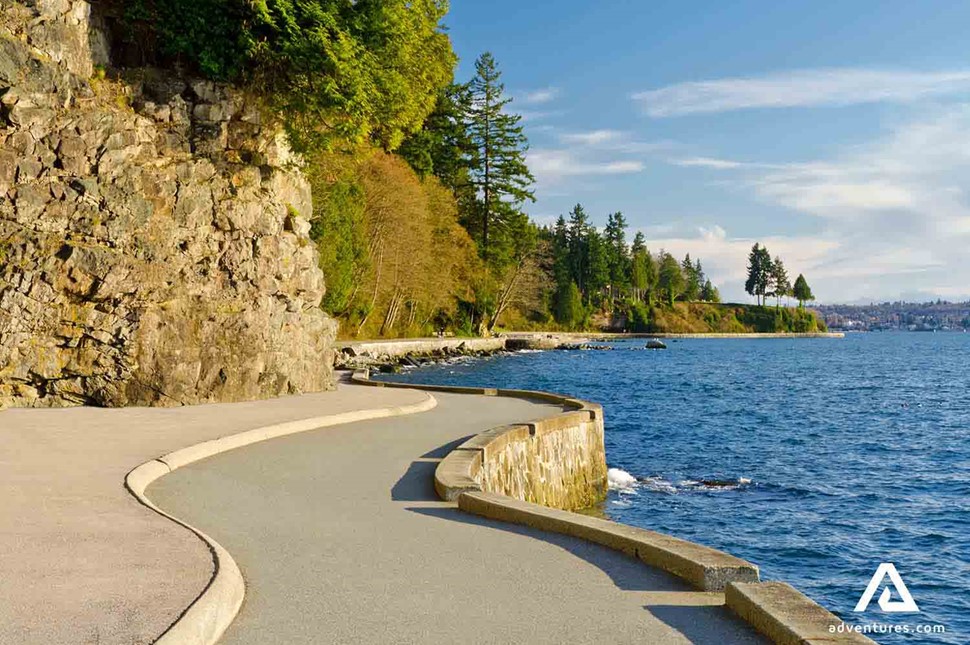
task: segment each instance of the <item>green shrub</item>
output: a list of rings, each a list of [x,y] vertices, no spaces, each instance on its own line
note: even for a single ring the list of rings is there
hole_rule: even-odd
[[[571,281],[560,285],[554,295],[553,304],[554,317],[557,323],[567,328],[576,328],[585,326],[587,314],[582,302],[582,296],[575,282]]]
[[[177,0],[134,0],[123,4],[129,44],[146,50],[141,58],[158,64],[179,66],[217,80],[246,81],[256,86],[285,119],[294,146],[300,150],[331,146],[338,140],[357,144],[369,138],[388,149],[396,148],[407,133],[417,131],[434,107],[440,90],[450,82],[456,59],[441,22],[448,9],[447,0]]]

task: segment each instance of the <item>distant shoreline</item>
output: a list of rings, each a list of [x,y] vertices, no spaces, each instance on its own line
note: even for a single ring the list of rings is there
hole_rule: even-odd
[[[507,332],[489,338],[471,337],[437,337],[386,339],[365,339],[353,341],[338,341],[334,346],[334,367],[341,370],[370,368],[392,371],[405,366],[416,367],[444,359],[465,356],[481,357],[507,351],[512,352],[526,350],[568,350],[601,349],[591,343],[630,339],[729,338],[733,339],[752,338],[760,339],[779,338],[844,338],[844,332],[766,333],[630,333],[530,332]]]
[[[506,332],[505,336],[511,338],[527,338],[560,337],[575,339],[585,339],[598,341],[649,338],[710,338],[714,339],[726,338],[844,338],[846,332],[762,332],[716,333],[712,332],[682,333],[659,332],[655,333],[649,333],[577,332]]]

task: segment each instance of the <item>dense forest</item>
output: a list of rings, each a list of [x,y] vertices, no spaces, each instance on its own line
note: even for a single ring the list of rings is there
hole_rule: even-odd
[[[720,297],[697,258],[676,258],[661,249],[652,254],[641,232],[628,243],[624,214],[609,213],[600,231],[579,204],[553,226],[541,227],[529,220],[524,208],[534,200],[534,180],[525,161],[529,142],[504,88],[498,63],[487,51],[476,59],[473,78],[460,82],[453,77],[457,61],[443,22],[449,8],[446,0],[229,0],[138,0],[124,4],[129,49],[145,64],[162,64],[249,87],[265,99],[266,113],[284,124],[294,149],[300,153],[313,189],[312,238],[318,246],[328,289],[323,308],[340,320],[343,336],[404,336],[450,331],[461,334],[486,334],[499,329],[582,329],[607,326],[635,331],[815,331],[816,318],[808,312],[748,311],[743,306],[717,307]],[[763,257],[758,253],[758,280],[762,280]],[[759,303],[769,291],[756,284]]]

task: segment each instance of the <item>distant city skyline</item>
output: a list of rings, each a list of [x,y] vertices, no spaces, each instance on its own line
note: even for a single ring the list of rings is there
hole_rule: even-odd
[[[970,299],[970,265],[965,258],[970,241],[970,200],[965,183],[970,170],[970,47],[962,27],[970,22],[970,4],[953,2],[797,2],[769,5],[762,2],[716,3],[557,2],[553,12],[548,6],[499,0],[491,3],[453,2],[447,22],[460,59],[459,80],[469,77],[475,56],[490,49],[501,66],[507,90],[515,97],[510,109],[522,114],[531,143],[529,163],[537,179],[537,200],[527,211],[539,223],[551,223],[579,201],[601,228],[609,212],[622,211],[631,225],[629,236],[643,230],[652,250],[699,257],[726,300],[753,301],[743,290],[747,252],[756,240],[784,259],[793,276],[804,272],[821,303],[856,303],[889,300]]]

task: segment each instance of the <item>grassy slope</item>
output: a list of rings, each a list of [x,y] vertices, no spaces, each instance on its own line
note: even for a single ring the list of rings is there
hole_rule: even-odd
[[[632,312],[625,325],[626,331],[669,333],[741,333],[764,332],[826,332],[825,324],[812,310],[771,306],[761,307],[751,305],[727,303],[719,304],[693,302],[689,303],[679,302],[673,308],[656,306],[651,309],[643,307],[637,312]]]

